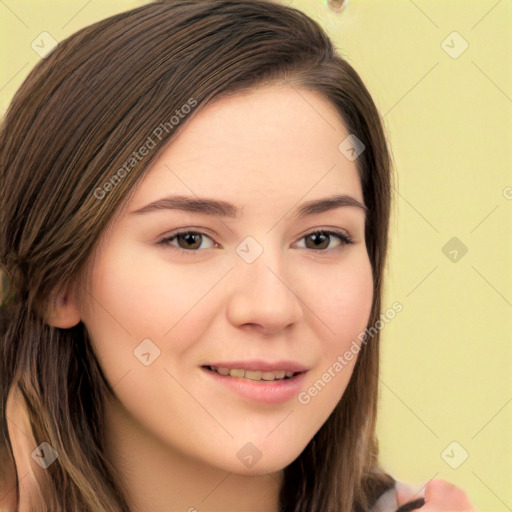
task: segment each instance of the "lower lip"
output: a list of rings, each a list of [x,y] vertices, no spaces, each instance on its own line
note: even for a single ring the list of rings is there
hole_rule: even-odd
[[[225,386],[244,398],[261,403],[272,404],[278,404],[286,402],[297,396],[300,391],[303,384],[306,372],[298,374],[291,378],[282,380],[272,381],[252,381],[248,379],[228,376],[224,376],[214,371],[202,368],[204,372],[217,382]]]

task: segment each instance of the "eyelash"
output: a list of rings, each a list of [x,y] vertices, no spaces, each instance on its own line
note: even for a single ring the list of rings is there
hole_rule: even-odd
[[[205,249],[193,250],[189,250],[170,245],[170,242],[174,240],[177,236],[185,234],[192,234],[205,236],[211,239],[210,236],[203,232],[184,229],[175,231],[158,242],[158,245],[166,246],[181,253],[191,254],[195,254],[204,250]],[[329,230],[325,230],[319,229],[305,234],[300,240],[308,237],[314,235],[322,234],[336,237],[341,241],[341,245],[335,248],[329,249],[307,249],[316,252],[327,252],[334,251],[348,245],[354,244],[351,237],[341,232]]]

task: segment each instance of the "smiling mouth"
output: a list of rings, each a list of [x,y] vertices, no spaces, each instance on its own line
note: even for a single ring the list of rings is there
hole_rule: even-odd
[[[253,381],[275,381],[288,380],[304,372],[297,372],[285,370],[267,371],[236,369],[230,369],[225,367],[203,366],[203,368],[227,377],[232,377],[245,379]]]

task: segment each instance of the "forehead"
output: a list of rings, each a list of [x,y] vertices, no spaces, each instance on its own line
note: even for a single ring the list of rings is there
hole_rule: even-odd
[[[153,200],[170,193],[223,198],[241,205],[258,197],[265,202],[284,199],[295,203],[307,194],[309,199],[335,192],[350,194],[362,201],[360,182],[355,161],[349,161],[339,149],[340,143],[349,135],[335,106],[319,93],[287,86],[281,87],[275,86],[219,99],[208,105],[193,118],[186,127],[162,152],[152,165],[131,200],[131,210],[142,207],[148,199]]]

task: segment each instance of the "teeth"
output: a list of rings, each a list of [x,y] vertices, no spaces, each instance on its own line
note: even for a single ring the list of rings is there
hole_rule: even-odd
[[[258,380],[258,381],[262,379],[262,372],[260,371],[251,371],[247,370],[243,373],[245,373],[244,377],[251,380]]]
[[[262,381],[260,380],[268,381],[281,380],[286,377],[290,378],[294,375],[294,371],[287,371],[283,370],[275,371],[258,371],[239,369],[230,369],[223,367],[214,367],[210,366],[211,370],[215,371],[224,376],[230,375],[231,377],[243,378],[256,381]]]

